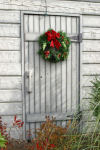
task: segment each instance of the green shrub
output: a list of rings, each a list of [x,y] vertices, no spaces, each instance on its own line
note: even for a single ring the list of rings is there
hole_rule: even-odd
[[[92,87],[90,95],[91,96],[90,103],[90,108],[93,112],[93,114],[95,117],[100,119],[100,80],[96,78],[95,79],[94,81],[91,81],[92,85]]]

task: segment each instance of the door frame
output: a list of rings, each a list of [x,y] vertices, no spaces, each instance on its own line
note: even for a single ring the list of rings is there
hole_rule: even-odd
[[[39,15],[39,14],[42,15],[51,15],[70,16],[70,17],[72,16],[79,17],[79,33],[83,34],[82,33],[82,15],[78,14],[69,13],[71,14],[65,13],[49,12],[39,11],[41,12],[35,11],[21,11],[21,53],[22,57],[21,55],[22,63],[21,67],[22,77],[22,106],[23,104],[22,109],[22,119],[24,123],[23,128],[22,135],[23,133],[23,139],[26,139],[26,124],[25,126],[26,122],[26,113],[25,109],[26,111],[25,98],[25,59],[24,55],[25,57],[24,46],[24,16],[25,14],[30,15],[34,14]],[[81,57],[82,47],[82,43],[79,43],[79,64],[78,66],[79,70],[78,75],[79,81],[77,87],[78,85],[78,98],[79,112],[80,110],[80,103],[81,95],[81,91],[80,86],[81,88],[81,81],[80,83],[81,79]]]

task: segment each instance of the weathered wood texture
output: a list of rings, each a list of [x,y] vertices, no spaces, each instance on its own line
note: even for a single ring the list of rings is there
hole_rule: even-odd
[[[4,37],[0,37],[0,50],[20,50],[20,39],[18,38],[12,38]]]
[[[14,115],[8,116],[10,115],[5,116],[4,114],[2,117],[1,115],[3,123],[7,123],[7,128],[8,126],[7,130],[9,133],[10,128],[13,124],[14,119]],[[19,138],[21,139],[22,137],[22,133],[23,135],[22,130],[23,129],[19,129],[19,131],[16,130],[16,128],[12,128],[10,134],[12,138],[20,139]],[[17,115],[17,119],[18,119],[22,120],[22,115]],[[20,133],[20,134],[19,135],[19,133]]]
[[[100,1],[98,0],[78,0],[77,1],[82,2],[91,2],[96,3],[100,3]],[[75,1],[77,0],[70,0],[71,1]]]
[[[28,36],[26,36],[27,40],[24,41],[25,51],[24,49],[25,57],[25,72],[28,71],[28,72],[32,71],[32,79],[31,79],[27,77],[25,79],[25,91],[26,113],[29,114],[33,114],[28,116],[27,117],[27,122],[29,122],[26,127],[27,129],[36,128],[40,126],[40,122],[45,118],[46,114],[50,113],[51,113],[52,116],[54,112],[60,113],[64,113],[65,116],[61,119],[65,121],[60,121],[59,116],[60,118],[59,114],[58,117],[57,124],[65,126],[67,118],[66,117],[68,111],[71,113],[77,111],[78,103],[78,90],[77,85],[79,81],[78,76],[79,70],[78,65],[79,43],[72,43],[70,50],[69,56],[67,61],[61,62],[57,64],[48,62],[45,62],[38,54],[39,46],[37,41],[38,40],[31,36],[34,33],[40,33],[43,31],[47,30],[48,28],[52,28],[58,31],[58,30],[62,30],[72,35],[77,34],[78,36],[79,32],[78,28],[79,26],[79,17],[75,16],[62,16],[50,15],[46,16],[42,15],[35,15],[27,14],[25,15],[24,16],[24,36],[26,32]],[[42,119],[40,116],[35,118],[39,113],[41,117],[41,112],[45,114]],[[29,94],[28,90],[29,92],[30,84],[32,88],[30,95]],[[41,100],[41,96],[43,97]],[[41,25],[42,22],[42,27]]]
[[[19,51],[0,51],[0,63],[21,63],[21,52]]]
[[[18,114],[16,115],[20,114],[21,116],[22,112],[22,103],[17,103],[19,102],[15,103],[9,103],[5,102],[7,103],[0,103],[0,115],[6,115],[4,116],[9,115],[15,115]]]
[[[20,24],[5,24],[7,23],[3,24],[4,23],[0,24],[0,37],[13,37],[17,38],[20,37]]]
[[[20,38],[20,12],[18,11],[10,11],[0,10],[0,116],[3,115],[2,117],[3,121],[7,122],[9,127],[10,125],[14,115],[21,115],[18,117],[22,119],[22,93],[21,86],[22,88],[21,73],[21,57]],[[17,138],[19,138],[16,129],[15,129],[11,131],[11,136]],[[21,130],[20,132],[22,132]]]
[[[6,102],[19,102],[20,101],[21,103],[22,99],[22,95],[20,90],[2,90],[2,92],[0,92],[0,102],[3,102],[1,103]],[[8,113],[9,113],[9,112],[8,111]]]
[[[81,109],[85,110],[90,109],[89,106],[89,100],[90,96],[91,95],[87,94],[91,92],[91,87],[92,85],[90,81],[95,79],[95,76],[100,76],[100,61],[99,57],[100,53],[100,38],[99,34],[100,26],[99,19],[100,21],[100,16],[88,15],[83,15],[83,40],[81,56],[81,66],[82,70],[81,75],[82,75],[81,88],[81,95],[82,93],[81,100]]]
[[[90,13],[88,12],[95,13],[100,13],[100,3],[84,2],[80,1],[82,2],[77,1],[77,0],[73,2],[73,1],[57,0],[47,0],[48,8],[49,11],[54,12],[63,12],[67,13],[65,12],[74,13]],[[37,0],[8,0],[4,1],[6,0],[1,0],[0,3],[0,9],[7,9],[14,10],[12,9],[19,10],[29,10],[40,11],[44,11],[46,10],[44,1],[39,0],[35,1]]]
[[[20,0],[1,0],[0,3],[0,18],[0,103],[0,113],[3,115],[7,115],[22,114],[22,96],[21,89],[22,85],[21,76],[21,54],[20,25],[21,21],[20,10],[44,11],[46,10],[45,3],[40,1],[32,0],[24,0],[26,1]],[[90,90],[91,85],[90,81],[93,80],[95,75],[100,76],[100,62],[99,58],[100,52],[100,16],[95,14],[100,14],[100,3],[96,4],[96,3],[87,2],[71,1],[58,1],[58,2],[49,0],[48,3],[48,12],[56,12],[71,13],[78,13],[83,14],[87,13],[92,13],[92,15],[83,15],[83,35],[82,52],[81,50],[82,57],[81,66],[82,70],[81,74],[82,76],[81,87],[81,110],[89,110],[89,97],[88,93]],[[50,83],[55,86],[63,88],[62,95],[63,100],[56,103],[56,99],[53,93],[51,102],[53,104],[52,110],[56,109],[55,108],[55,104],[58,106],[63,103],[62,107],[57,107],[57,111],[61,111],[61,109],[65,110],[65,101],[64,97],[65,93],[65,86],[62,86],[61,80],[60,72],[64,72],[66,65],[64,64],[60,66],[61,70],[60,71],[58,65],[53,66],[49,66],[47,63],[42,62],[40,57],[41,64],[40,62],[40,73],[41,77],[46,75],[46,81],[45,78],[40,78],[41,88],[37,85],[37,91],[44,90],[43,84],[46,84],[47,88],[45,92],[43,92],[37,96],[37,103],[39,95],[41,98],[41,104],[45,103],[45,95],[47,98],[50,94],[50,85],[49,78],[53,78],[57,73],[58,75],[55,83]],[[41,28],[44,24],[44,18],[40,20],[41,25],[40,28],[40,32],[43,32],[48,29],[49,21],[48,17],[46,17],[46,21],[45,28]],[[38,31],[38,28],[35,26],[33,30],[32,20],[32,16],[29,17],[30,27],[29,32]],[[47,105],[40,108],[43,113],[46,108],[46,111],[50,111],[50,99],[46,104]],[[53,26],[54,29],[57,23],[56,29],[59,30],[60,28],[59,24],[60,18],[58,15],[56,22]],[[58,88],[57,93],[57,99],[61,100],[61,95],[59,95],[60,90]],[[53,71],[56,67],[56,72],[50,76],[50,67]],[[70,84],[70,82],[62,73],[62,78]],[[33,46],[30,41],[29,46],[31,50]],[[35,109],[31,107],[30,110],[32,114]],[[68,32],[72,31],[71,30],[69,24],[68,26]],[[37,112],[39,107],[36,103],[36,110]],[[26,43],[25,46],[26,50],[28,47],[28,43]],[[70,100],[70,90],[68,93],[68,97]],[[35,66],[36,69],[39,65],[39,62]],[[32,56],[30,51],[30,58],[34,57],[34,55]],[[26,57],[28,50],[25,55],[28,63],[28,58]],[[30,106],[33,105],[34,101],[30,103]],[[73,49],[75,48],[75,45],[72,45]],[[71,56],[74,57],[74,51]],[[60,27],[65,30],[64,26]],[[27,22],[28,17],[24,22]],[[45,73],[44,66],[47,72]],[[28,69],[26,63],[26,70]],[[31,98],[35,97],[33,94]],[[40,124],[35,125],[38,127]],[[38,26],[38,20],[36,20]],[[29,29],[26,27],[26,31]],[[68,59],[71,59],[70,55]],[[73,93],[73,98],[75,95]],[[64,18],[61,19],[64,21]],[[70,106],[67,107],[70,109]],[[70,24],[70,18],[69,21]],[[70,64],[67,65],[70,66]],[[35,73],[34,76],[35,79]],[[73,85],[74,87],[74,82]],[[39,57],[38,60],[39,61]]]
[[[40,122],[38,123],[46,121],[46,117],[45,119],[46,115],[45,113],[37,114],[39,113],[35,114],[27,114],[26,119],[26,121],[32,123],[33,122],[34,123],[38,122],[36,123]],[[52,119],[52,115],[54,117],[56,121],[64,121],[72,119],[73,113],[71,114],[72,113],[67,114],[67,115],[66,117],[66,113],[67,112],[63,113],[59,112],[61,113],[58,112],[54,113],[47,113],[47,116],[51,117],[49,118]]]
[[[16,24],[20,23],[20,12],[18,11],[12,11],[0,10],[0,22],[3,23],[15,23],[13,24],[18,23]],[[11,8],[11,5],[10,6]],[[4,9],[5,9],[5,8],[4,7]]]
[[[22,78],[21,77],[13,76],[8,76],[10,77],[6,76],[0,76],[0,90],[9,90],[7,89],[12,90],[12,89],[15,90],[21,90],[22,82]]]

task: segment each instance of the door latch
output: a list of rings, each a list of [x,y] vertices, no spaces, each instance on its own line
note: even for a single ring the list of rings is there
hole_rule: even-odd
[[[29,80],[28,84],[29,82],[28,87],[28,92],[31,93],[32,91],[32,80],[33,74],[33,70],[29,70],[29,71],[25,73],[27,75],[25,76],[29,78],[28,82]]]

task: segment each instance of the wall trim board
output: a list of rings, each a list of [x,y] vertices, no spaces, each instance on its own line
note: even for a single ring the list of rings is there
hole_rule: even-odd
[[[69,1],[73,1],[77,2],[75,1],[82,2],[91,2],[96,3],[100,3],[100,0],[67,0]]]

